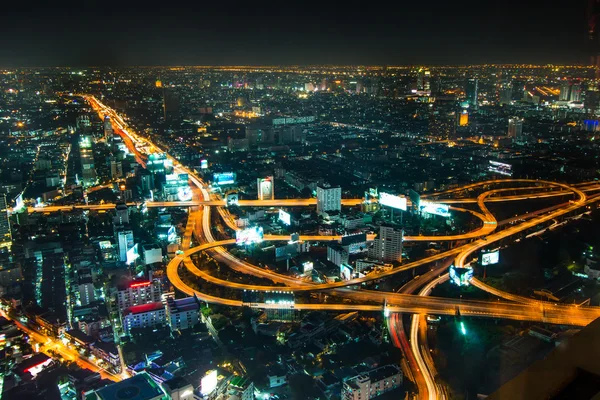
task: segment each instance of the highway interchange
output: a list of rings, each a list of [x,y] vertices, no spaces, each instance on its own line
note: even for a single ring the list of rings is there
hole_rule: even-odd
[[[405,241],[436,241],[467,242],[445,251],[390,269],[347,281],[316,284],[303,281],[250,264],[233,256],[225,247],[235,244],[234,239],[216,241],[213,236],[210,216],[214,206],[229,228],[237,229],[222,200],[207,190],[207,185],[191,171],[173,159],[176,173],[187,173],[194,186],[196,199],[190,202],[167,202],[147,203],[147,207],[191,207],[182,246],[183,253],[176,256],[167,266],[167,276],[173,286],[183,293],[196,296],[203,301],[237,307],[244,305],[241,300],[224,298],[195,290],[182,280],[179,273],[182,267],[205,281],[233,289],[267,291],[275,289],[299,292],[306,291],[319,291],[352,300],[344,303],[297,303],[289,307],[302,310],[385,312],[393,341],[401,346],[397,328],[400,320],[399,313],[414,313],[410,329],[410,353],[408,357],[419,388],[419,397],[425,399],[445,398],[444,391],[434,382],[435,368],[428,354],[424,356],[419,344],[419,327],[425,314],[440,315],[455,315],[543,322],[565,325],[584,326],[600,316],[600,307],[564,305],[530,299],[502,292],[474,279],[471,284],[507,301],[481,301],[441,298],[428,296],[434,286],[447,280],[449,275],[438,271],[403,293],[385,292],[359,289],[363,283],[380,280],[406,270],[448,259],[457,267],[467,266],[477,251],[492,244],[558,218],[573,214],[600,200],[600,195],[591,193],[600,190],[600,183],[590,182],[574,185],[534,180],[497,180],[474,183],[447,191],[424,195],[429,200],[447,204],[477,204],[478,211],[455,207],[455,211],[469,212],[482,221],[481,226],[473,231],[449,236],[406,236]],[[214,258],[239,272],[270,279],[287,287],[243,284],[226,281],[210,275],[195,266],[190,255],[209,250]],[[486,203],[548,198],[555,196],[568,197],[566,202],[534,213],[514,217],[510,222],[498,221],[487,208]],[[136,148],[153,153],[161,150],[147,140],[132,133],[120,116],[91,96],[85,98],[101,116],[109,115],[116,129],[129,138]],[[310,206],[316,204],[314,199],[262,200],[240,200],[239,206]],[[486,189],[475,198],[443,198],[481,188]],[[339,240],[339,236],[304,236],[301,240]],[[264,239],[271,241],[287,241],[290,237],[266,235]],[[360,204],[364,199],[345,199],[342,204],[348,206]],[[112,209],[114,205],[76,206],[91,209]],[[47,207],[32,211],[60,211],[62,206]],[[276,304],[253,304],[260,308],[281,308]],[[503,192],[519,192],[528,193],[503,195]],[[411,294],[418,288],[422,287],[417,295]],[[198,245],[191,248],[193,238]],[[505,187],[488,189],[496,185]]]

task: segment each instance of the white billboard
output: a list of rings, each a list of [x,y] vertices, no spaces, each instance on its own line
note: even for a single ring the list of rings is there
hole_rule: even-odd
[[[217,375],[217,370],[209,370],[206,374],[201,380],[201,386],[200,391],[203,396],[206,396],[212,393],[216,389],[218,380]]]
[[[439,203],[435,203],[423,200],[421,200],[420,205],[420,212],[431,214],[438,215],[445,217],[450,217],[451,215],[449,211],[449,206],[444,204]]]
[[[499,261],[499,250],[495,250],[497,251],[482,254],[481,263],[482,266],[492,265],[493,264],[497,264]]]
[[[314,265],[313,262],[307,261],[309,262],[305,262],[301,265],[303,265],[303,270],[304,274],[305,274],[313,270],[314,269]]]
[[[407,209],[407,199],[404,197],[402,197],[383,192],[379,192],[379,201],[380,205],[387,206],[398,209],[406,211]]]
[[[495,161],[491,160],[489,160],[489,166],[488,170],[491,172],[507,176],[513,176],[512,165]]]
[[[263,241],[264,232],[262,227],[253,227],[237,231],[236,232],[236,245],[248,245],[256,243],[259,243]]]
[[[279,211],[279,221],[286,225],[291,225],[291,215],[287,212],[281,209]]]

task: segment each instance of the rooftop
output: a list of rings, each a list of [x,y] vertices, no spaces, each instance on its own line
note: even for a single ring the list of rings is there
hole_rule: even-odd
[[[151,377],[145,373],[140,373],[131,378],[110,385],[96,391],[96,399],[103,400],[138,400],[169,399],[167,397],[157,383],[153,381]]]
[[[162,308],[164,311],[164,306],[162,302],[153,302],[155,303],[151,303],[134,306],[130,307],[125,310],[124,309],[123,315],[132,314],[139,314],[144,313],[161,310]]]

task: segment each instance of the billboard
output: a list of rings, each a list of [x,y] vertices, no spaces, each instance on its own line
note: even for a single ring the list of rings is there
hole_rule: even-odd
[[[226,202],[227,206],[234,205],[238,205],[239,203],[239,198],[238,193],[230,193],[226,195]]]
[[[387,206],[398,209],[406,211],[407,209],[407,198],[398,196],[383,192],[379,192],[379,201],[380,205]]]
[[[313,270],[314,269],[314,265],[313,262],[307,261],[309,262],[305,262],[301,265],[303,265],[303,273],[305,274]]]
[[[508,176],[512,176],[513,174],[512,169],[512,165],[495,161],[489,160],[489,164],[488,171],[490,172]]]
[[[423,200],[420,203],[420,212],[437,215],[444,217],[450,217],[451,215],[449,211],[449,206],[444,204],[439,203],[435,203]]]
[[[449,274],[451,282],[458,286],[470,286],[470,281],[473,276],[473,268],[456,268],[455,266],[451,266],[449,270]]]
[[[281,209],[279,211],[279,221],[286,225],[291,225],[291,215],[287,212]]]
[[[274,200],[274,181],[272,176],[269,176],[265,178],[257,178],[257,186],[258,200]]]
[[[201,380],[200,391],[203,396],[206,396],[212,393],[217,387],[218,378],[217,377],[217,370],[209,370]]]
[[[346,264],[341,264],[340,267],[340,276],[342,280],[346,281],[352,279],[353,272],[353,268],[350,265]]]
[[[133,264],[139,257],[138,246],[138,244],[135,244],[134,246],[127,250],[126,255],[126,264],[129,265]]]
[[[498,250],[491,252],[487,253],[483,253],[481,257],[481,265],[484,266],[495,264],[499,263],[499,250]]]
[[[262,242],[264,234],[262,227],[253,227],[247,228],[242,230],[236,231],[236,245],[248,245]]]
[[[236,174],[232,172],[226,172],[222,173],[216,173],[213,175],[213,179],[214,185],[225,185],[234,184],[236,179]]]
[[[200,162],[200,168],[203,169],[207,169],[208,167],[208,161],[206,159],[202,159]]]
[[[193,196],[191,188],[188,186],[184,187],[179,187],[177,190],[177,197],[179,201],[191,201]]]

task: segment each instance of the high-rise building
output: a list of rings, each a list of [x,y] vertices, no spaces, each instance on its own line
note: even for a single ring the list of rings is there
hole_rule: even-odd
[[[0,194],[0,247],[8,247],[12,245],[12,238],[9,218],[6,194]]]
[[[268,176],[264,178],[257,178],[257,184],[258,200],[274,200],[274,180],[273,176]]]
[[[103,125],[104,131],[104,138],[106,143],[107,143],[112,140],[113,134],[113,130],[111,122],[109,116],[105,116]]]
[[[110,161],[111,178],[115,179],[123,177],[123,166],[121,161],[111,156]]]
[[[559,101],[568,101],[570,97],[571,84],[567,81],[566,81],[561,84],[560,89],[559,97]]]
[[[95,300],[95,291],[92,279],[90,276],[80,277],[78,284],[79,303],[83,306],[88,305]]]
[[[469,114],[467,110],[465,109],[463,109],[460,114],[459,117],[459,126],[467,126],[469,121]]]
[[[466,88],[465,93],[466,91],[466,99],[469,105],[469,109],[478,110],[478,78],[472,78],[467,80]]]
[[[523,122],[523,118],[513,117],[508,119],[508,129],[507,136],[514,139],[518,140],[522,138]]]
[[[512,101],[512,84],[511,82],[507,82],[502,84],[501,84],[498,92],[499,102],[500,105],[510,105]]]
[[[114,225],[120,225],[129,224],[129,212],[127,204],[122,202],[118,202],[115,206],[115,214],[116,214],[113,221]]]
[[[179,116],[180,100],[179,94],[175,92],[168,89],[164,89],[163,96],[163,105],[164,117],[165,121],[171,121],[175,119]]]
[[[180,299],[175,299],[170,296],[167,300],[166,314],[167,312],[167,321],[172,330],[180,330],[190,328],[199,323],[200,307],[196,298],[192,297]]]
[[[431,87],[430,82],[431,75],[430,71],[420,68],[417,74],[417,90],[420,91],[430,91]]]
[[[579,83],[574,83],[571,87],[569,98],[569,101],[574,102],[582,101],[581,100],[581,84]]]
[[[119,260],[123,262],[127,262],[127,251],[131,249],[134,245],[134,239],[132,230],[128,229],[123,229],[116,232],[117,239],[117,243],[119,255]]]
[[[600,91],[596,90],[588,90],[585,92],[584,107],[587,113],[591,115],[595,115],[598,110],[600,103]]]
[[[93,144],[92,140],[90,136],[83,136],[79,143],[80,149],[80,157],[82,174],[81,179],[84,186],[90,186],[95,184],[96,180],[96,175],[93,152],[92,148]]]
[[[341,211],[341,187],[317,186],[317,212],[320,214],[324,212],[331,211]]]
[[[403,380],[403,374],[400,368],[396,365],[385,365],[345,380],[343,384],[341,398],[345,400],[369,400],[375,398],[384,393],[393,390],[401,385]]]
[[[382,224],[380,226],[379,233],[372,246],[369,250],[369,257],[384,262],[401,262],[402,258],[402,251],[403,247],[402,243],[403,237],[403,229],[393,225]]]
[[[161,301],[134,306],[124,309],[122,315],[122,325],[125,332],[129,332],[133,328],[143,328],[166,324],[166,317],[165,306]]]
[[[117,286],[117,294],[116,298],[118,307],[121,311],[129,307],[152,303],[161,301],[162,289],[159,281],[157,280],[150,281],[146,280],[140,281],[132,281],[128,284]]]

